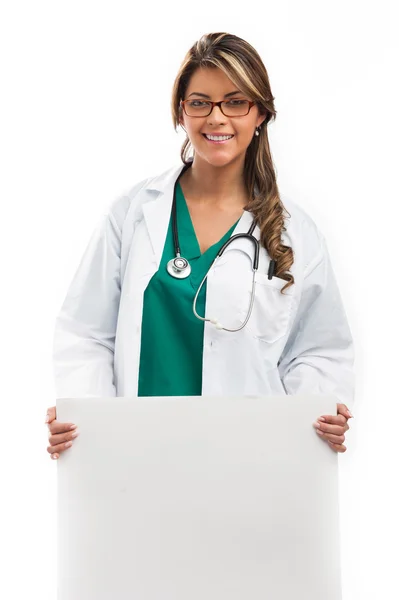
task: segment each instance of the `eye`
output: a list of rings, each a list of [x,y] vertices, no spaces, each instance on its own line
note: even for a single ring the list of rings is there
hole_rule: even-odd
[[[188,102],[189,106],[197,107],[204,106],[208,105],[209,103],[205,101],[195,100],[193,100]]]
[[[234,99],[233,100],[227,101],[226,105],[227,104],[229,104],[233,106],[239,106],[247,102],[246,100]]]

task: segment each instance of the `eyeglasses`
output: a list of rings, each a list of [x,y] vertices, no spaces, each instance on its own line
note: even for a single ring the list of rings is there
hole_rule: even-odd
[[[233,100],[215,102],[211,101],[191,100],[180,101],[180,104],[183,108],[187,116],[194,117],[205,117],[210,115],[214,107],[217,105],[225,116],[230,117],[244,116],[248,114],[250,109],[256,104],[253,102],[242,99],[231,99]]]

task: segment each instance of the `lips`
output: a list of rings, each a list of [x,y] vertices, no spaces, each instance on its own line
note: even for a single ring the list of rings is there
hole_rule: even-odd
[[[234,134],[215,134],[211,133],[207,134],[203,133],[205,134],[201,134],[205,137],[208,135],[217,136],[215,137],[224,136],[229,136],[234,137]]]
[[[216,139],[216,140],[208,138],[206,134],[202,134],[207,142],[209,144],[215,146],[220,146],[228,144],[234,137],[234,135],[232,134],[222,134],[224,138],[220,139]],[[218,134],[207,134],[209,135],[215,136]],[[229,136],[225,139],[224,136]]]

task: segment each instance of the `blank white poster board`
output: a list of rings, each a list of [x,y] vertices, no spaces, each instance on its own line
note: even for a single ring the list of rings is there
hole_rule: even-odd
[[[276,396],[267,397],[223,398],[196,397],[158,398],[63,398],[56,401],[58,421],[76,423],[80,434],[70,449],[61,454],[58,464],[58,600],[341,600],[338,464],[338,455],[316,433],[312,424],[320,415],[337,415],[335,396]]]

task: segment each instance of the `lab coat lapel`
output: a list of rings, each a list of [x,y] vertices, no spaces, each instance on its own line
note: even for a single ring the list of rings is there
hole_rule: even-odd
[[[153,199],[143,204],[143,212],[149,236],[156,260],[157,270],[161,261],[170,218],[173,199],[174,186],[177,178],[185,165],[179,165],[178,168],[174,167],[168,171],[153,179],[145,189],[158,192],[158,195]]]
[[[160,264],[171,214],[174,186],[177,179],[184,167],[183,163],[156,177],[146,186],[146,191],[151,191],[158,192],[155,198],[148,201],[143,204],[143,213],[158,269]],[[253,217],[249,211],[244,211],[232,234],[247,233],[251,225]],[[252,258],[254,250],[253,245],[248,239],[243,238],[239,238],[232,243],[231,248],[239,249],[246,253]],[[229,247],[219,260],[220,265],[226,260]],[[259,240],[259,229],[257,225],[254,231],[254,236]]]

